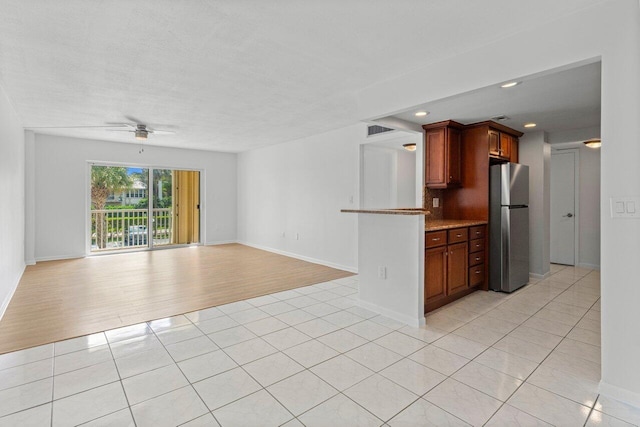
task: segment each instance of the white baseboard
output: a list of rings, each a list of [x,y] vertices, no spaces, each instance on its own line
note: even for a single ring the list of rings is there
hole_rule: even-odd
[[[203,245],[208,246],[213,246],[218,245],[229,244],[240,243],[236,240],[229,240],[225,241],[217,241],[207,242]]]
[[[36,264],[36,260],[34,259],[28,259],[30,260],[25,260],[25,264],[28,265],[34,265]]]
[[[366,309],[377,313],[384,316],[408,325],[412,327],[419,327],[425,325],[425,320],[424,316],[417,319],[398,312],[381,307],[375,304],[371,303],[358,299],[358,305]]]
[[[51,261],[60,260],[70,259],[85,258],[87,254],[81,253],[83,254],[67,255],[58,256],[50,257],[37,257],[35,258],[35,262]]]
[[[638,408],[640,408],[640,394],[609,384],[601,380],[598,387],[598,392],[603,395]]]
[[[600,269],[600,265],[585,263],[578,263],[577,266],[578,267],[590,269],[597,270],[599,271]]]
[[[0,308],[0,320],[2,319],[17,288],[24,272],[24,266],[22,270],[14,280],[9,292],[5,297]]]
[[[533,278],[543,280],[551,276],[551,272],[550,271],[544,274],[529,273],[529,276]]]
[[[358,272],[357,268],[334,263],[326,261],[293,253],[272,248],[242,241],[238,241],[237,243],[247,246],[266,251],[309,262],[337,269],[351,272],[357,274]]]

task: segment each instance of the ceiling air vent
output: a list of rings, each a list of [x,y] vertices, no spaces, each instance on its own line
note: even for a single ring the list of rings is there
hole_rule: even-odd
[[[509,120],[509,117],[505,115],[500,115],[496,116],[490,118],[492,119],[490,120],[499,121]]]
[[[387,132],[394,131],[394,129],[381,126],[377,125],[370,125],[372,126],[368,126],[367,135],[367,136],[371,136]]]

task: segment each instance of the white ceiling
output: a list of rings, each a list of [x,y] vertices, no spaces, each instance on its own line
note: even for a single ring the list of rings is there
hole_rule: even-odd
[[[135,0],[88,1],[84,0],[1,0],[0,5],[0,84],[5,89],[25,127],[60,126],[92,126],[124,121],[133,116],[148,125],[177,130],[175,135],[150,137],[149,144],[238,152],[326,131],[357,122],[356,93],[370,85],[495,41],[603,0],[488,0],[476,3],[466,0],[324,0],[218,0]],[[58,129],[45,132],[80,137],[135,142],[130,134],[82,129]]]
[[[427,103],[392,117],[420,124],[425,124],[451,119],[466,124],[488,120],[499,115],[505,115],[509,118],[498,122],[522,132],[541,131],[553,132],[596,127],[600,126],[601,84],[601,62],[595,62],[590,64],[538,77],[516,79],[521,84],[510,88],[502,88],[498,85],[484,88],[456,96]],[[428,111],[429,115],[425,117],[415,117],[416,111]],[[526,128],[522,125],[533,122],[537,124],[536,128]]]

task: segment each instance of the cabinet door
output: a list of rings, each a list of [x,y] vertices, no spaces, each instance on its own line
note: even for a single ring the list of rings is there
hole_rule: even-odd
[[[445,173],[445,128],[440,128],[427,131],[425,137],[425,154],[426,158],[425,171],[425,184],[431,188],[446,188]]]
[[[467,288],[468,262],[468,245],[466,242],[447,246],[448,251],[447,274],[447,285],[448,295],[450,295]]]
[[[508,134],[504,133],[500,133],[500,141],[499,156],[506,159],[510,159],[511,152],[512,136]]]
[[[499,156],[500,154],[500,136],[499,132],[490,129],[488,132],[489,145],[489,149],[490,155],[495,156]]]
[[[515,137],[512,136],[511,140],[510,155],[510,162],[514,163],[518,163],[519,161],[519,138]]]
[[[446,275],[447,247],[445,246],[425,250],[425,303],[433,301],[446,296]]]
[[[447,174],[447,184],[458,185],[461,181],[461,133],[459,130],[452,128],[447,128],[447,149],[446,153],[447,157],[445,174]]]

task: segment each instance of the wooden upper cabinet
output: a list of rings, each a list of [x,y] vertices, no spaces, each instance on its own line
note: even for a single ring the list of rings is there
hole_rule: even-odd
[[[453,121],[447,121],[422,126],[425,130],[425,183],[428,188],[444,188],[460,186],[461,178],[461,131],[462,125]]]
[[[513,137],[507,133],[501,132],[500,135],[500,153],[499,157],[510,160],[511,148]]]
[[[489,150],[489,154],[496,157],[500,156],[500,132],[490,129],[488,131]]]
[[[474,137],[472,143],[486,143],[488,148],[490,160],[501,162],[506,161],[518,163],[518,139],[522,133],[501,124],[491,121],[487,121],[466,126],[468,136],[473,133]],[[483,133],[478,131],[483,129]],[[485,140],[483,135],[487,135]]]

